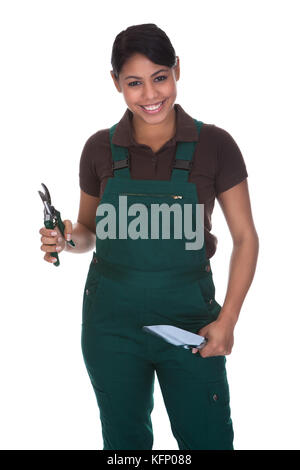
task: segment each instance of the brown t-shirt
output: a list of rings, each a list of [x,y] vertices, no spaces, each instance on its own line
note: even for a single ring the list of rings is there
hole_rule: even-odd
[[[244,180],[248,176],[244,159],[238,146],[232,137],[227,131],[212,124],[203,123],[199,136],[193,118],[185,112],[179,104],[175,104],[176,116],[176,134],[154,153],[150,146],[139,144],[134,140],[132,132],[132,113],[128,107],[115,130],[112,141],[114,144],[127,147],[130,155],[131,170],[131,178],[136,179],[170,180],[172,165],[175,158],[177,141],[198,141],[195,151],[193,166],[188,180],[196,184],[199,202],[204,204],[204,216],[206,255],[210,259],[216,251],[217,243],[217,238],[210,232],[212,227],[211,220],[215,199],[218,195]],[[109,138],[109,128],[100,130],[89,137],[84,146],[81,156],[79,167],[79,180],[80,188],[87,194],[98,197],[103,195],[107,179],[113,176],[112,167],[112,157]]]

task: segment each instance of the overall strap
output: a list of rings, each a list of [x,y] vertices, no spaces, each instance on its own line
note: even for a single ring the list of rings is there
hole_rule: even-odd
[[[194,153],[197,142],[177,142],[176,154],[172,171],[171,180],[174,181],[179,181],[188,182],[189,174],[192,167]],[[112,143],[112,138],[118,123],[111,127],[109,132],[111,149],[112,151],[112,168],[114,175],[114,177],[130,179],[131,178],[130,171],[130,161],[128,149],[129,148],[116,145]],[[195,119],[194,120],[199,135],[203,122]]]
[[[109,132],[113,163],[112,161],[112,168],[114,175],[114,177],[130,179],[131,178],[130,171],[130,162],[129,155],[127,147],[118,146],[112,143],[112,138],[118,123],[117,123],[111,127]]]
[[[189,175],[192,167],[193,161],[193,157],[197,141],[192,142],[177,142],[176,154],[172,172],[171,180],[174,181],[188,182]],[[197,128],[198,134],[199,135],[203,122],[198,120],[194,119],[195,124]]]

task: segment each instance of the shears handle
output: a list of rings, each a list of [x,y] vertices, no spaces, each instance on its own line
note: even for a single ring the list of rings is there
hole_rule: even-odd
[[[46,221],[45,220],[44,224],[47,229],[54,229],[55,227],[52,221],[50,220]],[[57,261],[54,263],[53,263],[55,266],[59,266],[60,262],[59,261],[58,253],[56,252],[52,252],[50,253],[52,257],[56,258]]]
[[[45,227],[49,229],[55,229],[56,226],[57,225],[63,236],[64,234],[65,229],[65,225],[62,221],[60,214],[60,212],[55,209],[54,211],[55,213],[56,221],[57,221],[55,226],[55,224],[50,220],[44,222]],[[59,257],[57,252],[51,252],[51,256],[55,258],[56,258],[57,262],[53,263],[56,267],[60,265]],[[75,243],[71,240],[66,242],[68,243],[68,244],[74,247]]]
[[[62,235],[64,235],[65,227],[64,223],[62,221],[60,214],[60,212],[55,209],[55,215],[57,220],[57,224],[60,231],[61,231]],[[66,242],[68,243],[68,244],[74,247],[75,245],[73,241],[71,240],[70,240]]]

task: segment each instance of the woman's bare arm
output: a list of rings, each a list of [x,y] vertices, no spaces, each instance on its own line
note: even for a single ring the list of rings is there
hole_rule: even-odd
[[[77,223],[73,224],[72,235],[72,239],[75,243],[75,247],[72,247],[66,244],[65,250],[71,252],[77,253],[81,253],[89,251],[94,249],[96,240],[96,227],[95,223],[96,211],[100,201],[100,197],[95,197],[88,194],[81,190],[80,193],[80,202],[78,215],[77,219]]]
[[[224,192],[219,194],[218,201],[226,219],[233,241],[233,248],[230,260],[229,273],[226,295],[223,304],[222,308],[216,321],[202,328],[198,333],[208,338],[208,343],[199,353],[204,357],[230,354],[233,346],[233,331],[239,316],[242,305],[253,279],[256,267],[259,248],[259,239],[253,221],[249,194],[247,180],[245,180]],[[193,349],[193,353],[199,350]]]
[[[233,241],[233,248],[230,260],[229,275],[226,294],[220,315],[230,317],[236,322],[246,295],[252,282],[255,272],[259,248],[259,239],[254,225],[248,188],[247,180],[244,181],[219,195],[218,201],[226,219]]]

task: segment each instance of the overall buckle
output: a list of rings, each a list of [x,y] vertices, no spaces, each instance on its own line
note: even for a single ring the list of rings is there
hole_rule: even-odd
[[[119,160],[117,161],[113,161],[112,164],[112,171],[128,167],[130,170],[130,160],[128,156],[126,159]]]
[[[173,163],[173,168],[177,169],[181,169],[189,171],[192,169],[193,162],[192,160],[176,159],[175,159]]]

